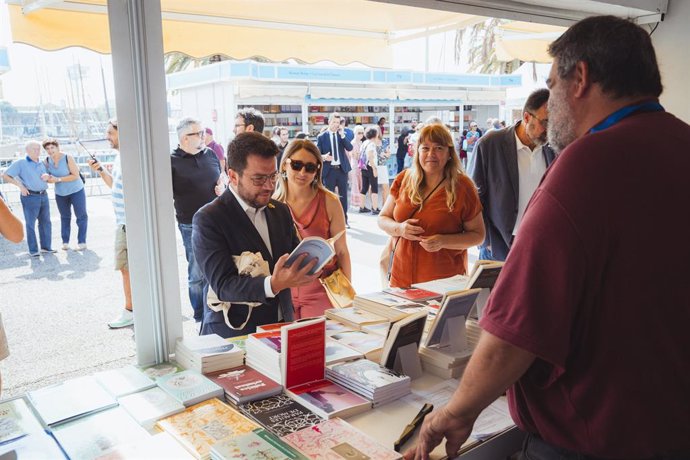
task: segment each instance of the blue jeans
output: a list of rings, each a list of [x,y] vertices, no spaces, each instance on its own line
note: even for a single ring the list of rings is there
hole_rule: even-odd
[[[86,196],[83,188],[72,194],[64,196],[56,195],[56,202],[61,218],[61,236],[63,244],[69,243],[71,230],[71,207],[73,207],[76,218],[76,222],[78,227],[78,244],[86,244],[86,237],[88,221],[88,217],[86,209]]]
[[[203,317],[205,293],[207,289],[208,284],[205,279],[195,258],[192,243],[192,224],[187,224],[177,223],[182,237],[186,259],[188,263],[188,289],[189,297],[194,313],[194,320],[201,321]]]
[[[26,235],[29,252],[33,254],[39,252],[35,229],[36,222],[38,219],[38,229],[41,249],[52,250],[51,240],[52,238],[52,229],[50,217],[48,194],[44,193],[39,195],[29,194],[30,195],[20,197],[23,209],[25,220]]]
[[[479,256],[478,256],[480,260],[494,260],[493,256],[490,249],[486,246],[482,245],[479,248]]]

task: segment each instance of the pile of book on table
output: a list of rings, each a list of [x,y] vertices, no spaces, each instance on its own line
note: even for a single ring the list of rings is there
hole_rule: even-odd
[[[361,359],[353,361],[344,362],[328,365],[326,369],[326,377],[330,380],[361,395],[372,401],[374,407],[396,400],[410,392],[411,379],[379,364],[366,359]]]
[[[215,334],[187,337],[178,340],[175,352],[175,359],[182,366],[187,369],[192,369],[204,374],[208,373],[240,366],[244,363],[244,358],[245,352],[238,344],[230,342],[223,338]]]

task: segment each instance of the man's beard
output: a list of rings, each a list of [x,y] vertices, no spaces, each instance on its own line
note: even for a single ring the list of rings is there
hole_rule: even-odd
[[[253,193],[246,189],[240,182],[237,187],[237,192],[240,197],[248,204],[252,207],[257,209],[265,206],[269,203],[272,193],[270,193],[266,196],[263,196],[264,189],[263,188],[258,192]]]
[[[571,143],[577,139],[577,135],[572,120],[572,112],[568,103],[564,100],[557,100],[552,93],[548,103],[549,121],[547,128],[547,138],[552,148],[559,153]]]

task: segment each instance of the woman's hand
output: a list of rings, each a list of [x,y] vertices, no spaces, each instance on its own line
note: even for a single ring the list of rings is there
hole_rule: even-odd
[[[400,224],[400,230],[401,228],[400,236],[406,239],[413,241],[420,241],[423,239],[418,235],[421,235],[424,231],[423,227],[416,225],[419,224],[419,219],[408,219]]]
[[[435,235],[427,236],[421,238],[420,245],[425,251],[430,252],[436,252],[444,248],[444,235],[437,234]]]

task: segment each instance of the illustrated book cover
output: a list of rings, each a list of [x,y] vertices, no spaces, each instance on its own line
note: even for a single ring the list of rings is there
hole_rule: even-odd
[[[162,377],[158,381],[158,386],[187,407],[210,398],[218,397],[222,398],[225,390],[204,376],[193,370],[187,370],[181,372]]]
[[[184,412],[168,417],[157,422],[156,427],[168,433],[184,446],[187,450],[198,458],[209,458],[211,446],[224,440],[253,431],[259,427],[256,423],[250,420],[228,405],[214,398],[187,408]]]
[[[383,446],[376,441],[341,419],[336,418],[285,436],[283,440],[295,447],[311,459],[330,460],[354,459],[359,460],[397,460],[403,458],[400,454]]]
[[[305,456],[300,453],[294,448],[281,440],[271,433],[263,429],[259,429],[252,432],[216,444],[212,447],[211,454],[212,459],[223,460],[229,459],[238,460],[308,460]]]

